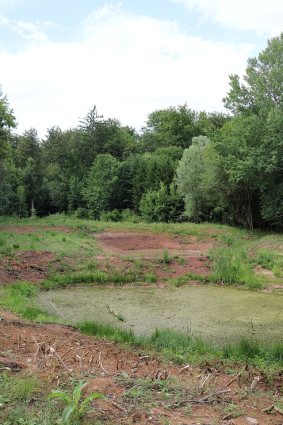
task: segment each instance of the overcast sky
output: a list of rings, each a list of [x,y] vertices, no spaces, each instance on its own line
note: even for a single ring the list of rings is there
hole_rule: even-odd
[[[144,125],[148,114],[154,110],[187,103],[189,108],[197,110],[223,111],[222,99],[228,88],[229,74],[234,73],[244,74],[248,57],[256,56],[267,44],[267,39],[280,34],[283,29],[283,0],[131,0],[107,2],[102,0],[0,0],[0,83],[15,113],[20,132],[33,126],[43,138],[47,129],[57,124],[63,129],[74,127],[95,104],[99,113],[106,117],[117,118],[123,125],[131,125],[139,130]]]

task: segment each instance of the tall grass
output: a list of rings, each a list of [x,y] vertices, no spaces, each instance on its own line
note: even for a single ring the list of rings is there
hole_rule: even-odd
[[[143,281],[150,277],[153,282],[153,276],[140,276],[132,272],[124,273],[108,273],[99,270],[95,270],[90,272],[86,272],[68,273],[63,275],[59,275],[51,276],[47,279],[41,283],[42,289],[51,289],[73,285],[82,283],[97,284],[101,285],[111,283],[118,285],[137,282],[141,280]]]
[[[131,329],[125,329],[116,327],[109,324],[103,323],[85,321],[78,325],[77,324],[78,329],[83,333],[88,335],[101,337],[116,341],[124,342],[132,344],[137,341]]]
[[[149,337],[136,337],[131,330],[116,327],[109,324],[93,322],[83,322],[77,326],[80,331],[88,335],[106,338],[112,340],[139,346],[147,350],[158,352],[167,359],[179,364],[188,363],[199,363],[207,361],[231,360],[241,362],[247,362],[261,368],[265,367],[272,364],[278,367],[283,367],[283,342],[279,342],[272,344],[257,341],[255,338],[242,338],[238,341],[232,344],[227,344],[221,347],[209,342],[198,336],[187,334],[170,329],[158,329]]]
[[[257,289],[263,286],[262,280],[257,276],[255,274],[253,270],[251,261],[248,257],[247,252],[243,247],[236,246],[232,245],[224,247],[224,246],[219,247],[210,252],[210,256],[213,260],[212,265],[212,273],[210,276],[211,281],[227,285],[237,284],[240,285],[245,285],[250,289]]]

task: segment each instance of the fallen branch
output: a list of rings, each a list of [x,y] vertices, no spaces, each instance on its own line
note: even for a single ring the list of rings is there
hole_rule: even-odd
[[[213,403],[215,400],[216,402],[215,397],[217,397],[221,395],[226,394],[230,392],[230,389],[226,389],[228,390],[221,390],[208,395],[200,399],[188,399],[182,400],[170,406],[172,408],[177,408],[187,404],[198,404]]]
[[[227,388],[228,387],[234,382],[241,376],[242,372],[239,372],[236,376],[232,377],[234,378],[232,379],[226,384],[224,388]]]

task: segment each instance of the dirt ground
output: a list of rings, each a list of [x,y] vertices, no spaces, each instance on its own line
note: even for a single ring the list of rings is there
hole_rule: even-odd
[[[97,257],[98,263],[104,268],[111,268],[115,271],[119,270],[128,271],[131,267],[131,262],[126,258],[131,257],[133,259],[142,260],[144,271],[148,273],[153,271],[156,275],[158,280],[158,284],[164,284],[168,278],[175,278],[183,275],[187,273],[192,273],[207,276],[209,273],[209,260],[206,254],[213,246],[213,240],[200,241],[195,237],[173,237],[166,235],[162,235],[139,232],[103,232],[95,235],[105,253],[109,255],[106,257],[101,256]],[[166,265],[162,260],[165,249],[170,259]]]
[[[102,421],[106,420],[113,424],[136,424],[209,425],[218,424],[241,425],[258,424],[283,425],[283,415],[271,407],[282,395],[282,376],[277,376],[272,385],[268,384],[265,377],[246,367],[240,370],[236,368],[228,374],[222,364],[214,365],[205,365],[201,368],[188,365],[184,366],[163,363],[157,358],[141,351],[137,348],[134,352],[122,348],[119,344],[83,335],[70,327],[52,324],[40,325],[21,320],[12,313],[0,311],[0,373],[4,370],[20,376],[29,373],[39,376],[50,389],[55,389],[72,377],[87,379],[86,393],[99,392],[105,394],[105,399],[95,401],[95,417]],[[270,412],[262,411],[270,406]]]
[[[100,242],[104,249],[121,253],[125,252],[130,253],[141,250],[146,253],[147,250],[151,251],[158,250],[168,250],[179,251],[180,255],[189,251],[198,255],[207,253],[209,249],[213,247],[213,240],[199,241],[197,237],[192,236],[174,237],[167,235],[156,234],[143,232],[117,232],[109,231],[95,234],[96,239]]]
[[[200,241],[195,237],[176,237],[140,232],[112,232],[95,233],[94,235],[106,255],[99,255],[93,258],[100,269],[120,273],[133,271],[133,259],[142,260],[142,273],[155,272],[159,285],[165,285],[166,279],[181,276],[187,273],[193,273],[207,276],[209,272],[209,261],[207,255],[208,250],[214,245],[212,240]],[[50,271],[50,262],[52,261],[53,272],[57,270],[54,261],[55,255],[47,251],[18,251],[12,256],[0,257],[0,285],[18,281],[27,281],[38,283],[45,279]],[[41,227],[23,226],[5,226],[5,230],[21,234],[40,231]],[[55,230],[61,232],[69,232],[73,230],[63,226],[49,226],[41,229]],[[162,263],[163,250],[167,250],[170,260],[167,265]],[[65,258],[60,261],[70,261]],[[60,269],[58,260],[57,268]],[[132,261],[127,260],[131,257]]]
[[[15,255],[11,257],[4,257],[0,258],[0,285],[12,282],[19,281],[41,282],[47,276],[49,267],[49,262],[54,259],[54,254],[50,252],[46,251],[17,251]]]

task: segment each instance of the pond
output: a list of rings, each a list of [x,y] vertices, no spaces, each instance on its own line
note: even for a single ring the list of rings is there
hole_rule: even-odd
[[[69,322],[74,324],[86,320],[110,323],[119,326],[132,329],[136,335],[149,335],[157,328],[169,328],[184,332],[189,332],[219,343],[236,340],[243,336],[255,335],[260,340],[274,341],[283,339],[283,298],[282,294],[254,292],[239,289],[206,285],[202,286],[167,287],[163,288],[129,287],[106,287],[80,286],[64,289],[58,289],[40,294],[39,301],[40,307],[51,313],[56,313],[56,308]]]

